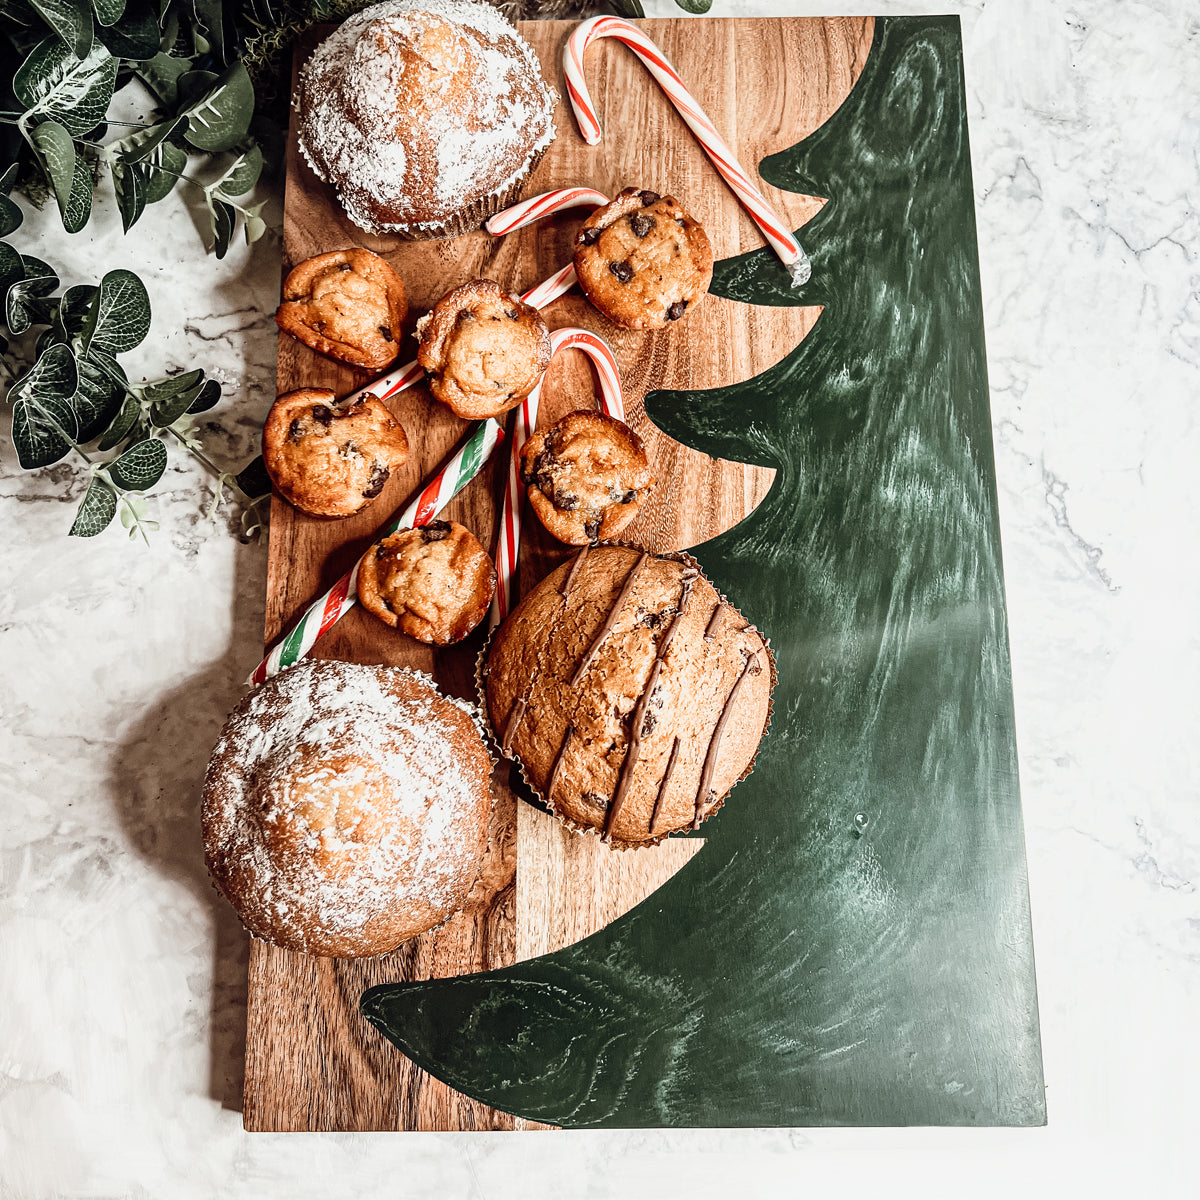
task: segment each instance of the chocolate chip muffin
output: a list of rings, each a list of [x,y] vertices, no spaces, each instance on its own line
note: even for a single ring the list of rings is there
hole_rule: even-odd
[[[477,279],[455,289],[440,299],[430,314],[418,321],[418,362],[426,372],[431,393],[460,417],[475,420],[497,416],[517,406],[531,391],[550,362],[550,331],[536,310],[505,291],[493,280]]]
[[[590,303],[616,324],[626,329],[653,329],[679,320],[706,292],[712,277],[713,257],[709,240],[702,227],[689,216],[672,197],[630,187],[587,217],[576,236],[574,266],[582,289]]]
[[[278,327],[318,352],[345,363],[371,371],[381,371],[395,361],[409,308],[402,280],[385,260],[364,249],[347,249],[315,256],[299,264],[288,274],[283,286],[283,300],[275,316]]]
[[[230,716],[214,749],[203,785],[202,820],[205,856],[210,873],[251,933],[290,950],[321,956],[352,957],[379,955],[439,924],[463,905],[478,873],[487,843],[491,763],[472,707],[441,695],[428,677],[410,670],[312,659],[280,673],[249,694]]]
[[[657,555],[620,544],[586,549],[538,583],[497,630],[481,667],[481,702],[501,753],[518,760],[528,781],[560,818],[577,831],[595,831],[620,846],[648,845],[671,832],[696,827],[721,806],[732,787],[749,772],[769,719],[775,665],[764,637],[715,591],[688,555]]]
[[[408,452],[407,436],[381,401],[369,394],[347,407],[339,407],[332,390],[309,388],[279,395],[264,424],[262,444],[264,462],[274,486],[285,499],[308,514],[326,517],[346,517],[358,511],[381,493],[392,471],[405,464]]]
[[[394,534],[371,546],[360,564],[357,583],[359,603],[385,623],[421,641],[439,646],[460,641],[478,625],[489,608],[496,587],[496,573],[491,559],[470,530],[456,522],[438,521]]]
[[[534,433],[521,449],[521,474],[532,508],[544,527],[558,540],[579,546],[616,536],[634,518],[654,483],[641,439],[628,425],[602,413],[581,409],[565,415],[546,431]]]

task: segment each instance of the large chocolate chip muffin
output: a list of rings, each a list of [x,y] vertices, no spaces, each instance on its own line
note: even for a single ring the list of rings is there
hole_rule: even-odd
[[[352,222],[373,234],[392,232],[409,239],[454,236],[479,226],[489,216],[512,202],[556,133],[551,115],[559,97],[543,77],[536,54],[496,8],[469,0],[389,0],[351,16],[315,50],[301,72],[295,101],[299,116],[299,148],[318,176],[332,186]]]
[[[497,630],[481,668],[481,700],[500,752],[519,761],[529,783],[561,819],[579,831],[595,830],[619,846],[645,845],[675,831],[696,827],[722,804],[733,786],[748,773],[769,720],[774,664],[764,637],[721,597],[687,555],[656,555],[621,544],[589,548],[539,582]]]
[[[206,860],[213,877],[252,934],[286,948],[318,956],[351,957],[378,955],[440,923],[462,906],[475,879],[487,844],[491,764],[471,709],[440,694],[426,676],[403,669],[328,661],[307,661],[276,676],[245,698],[227,721],[212,756],[204,782],[202,816]]]

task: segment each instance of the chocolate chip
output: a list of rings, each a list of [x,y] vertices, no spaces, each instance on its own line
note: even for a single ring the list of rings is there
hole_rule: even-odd
[[[625,262],[609,262],[609,271],[623,284],[627,284],[632,280],[634,273],[633,269],[627,261]]]
[[[353,269],[350,263],[339,263],[337,269],[340,271],[347,272]]]
[[[313,407],[310,411],[310,415],[314,421],[323,426],[328,427],[333,418],[333,411],[326,406],[318,404]]]
[[[659,201],[661,197],[659,193],[649,190],[644,190],[639,193],[639,197],[644,207],[648,207]]]
[[[652,733],[658,722],[658,717],[652,708],[647,707],[640,732],[640,736],[644,737],[648,736]]]
[[[608,489],[609,495],[613,503],[618,504],[628,504],[633,502],[636,498],[637,494],[636,489],[623,490],[616,484],[611,484]]]
[[[519,312],[515,309],[505,309],[505,315],[511,320],[515,321],[519,319]]]
[[[608,809],[610,800],[593,791],[587,791],[582,794],[581,799],[583,803],[591,807],[604,811]]]
[[[658,224],[654,218],[643,213],[636,213],[630,216],[629,221],[632,232],[639,238],[644,238]]]
[[[679,319],[683,316],[688,304],[687,300],[680,300],[673,303],[667,310],[665,319],[673,321]]]
[[[451,534],[451,524],[444,520],[436,520],[428,523],[421,528],[422,539],[426,542],[440,541]]]
[[[385,325],[378,326],[379,331],[385,340],[389,342],[394,341],[392,330]]]
[[[601,522],[600,518],[590,519],[584,522],[584,533],[590,542],[595,542],[598,538]]]
[[[390,469],[380,463],[374,463],[371,477],[366,488],[364,488],[362,494],[364,498],[373,498],[379,495],[383,489],[390,476]]]
[[[300,441],[303,436],[303,427],[300,419],[295,419],[290,423],[288,434],[289,440],[296,442]]]
[[[600,228],[586,228],[580,232],[579,239],[582,244],[589,245],[595,244],[600,238],[602,231]]]
[[[562,511],[571,512],[576,510],[578,506],[578,496],[565,492],[559,490],[555,490],[553,496],[553,503],[554,507]]]

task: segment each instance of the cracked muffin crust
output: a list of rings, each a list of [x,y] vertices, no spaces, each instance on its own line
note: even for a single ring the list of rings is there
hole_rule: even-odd
[[[634,518],[655,482],[640,438],[628,425],[602,413],[579,409],[567,414],[547,430],[533,434],[521,449],[521,478],[534,512],[548,532],[566,544],[581,545],[617,536]]]
[[[418,321],[419,346],[417,360],[426,372],[431,393],[457,415],[467,419],[484,419],[497,416],[517,406],[533,388],[551,360],[549,330],[536,310],[505,291],[493,280],[479,279],[467,283],[442,296],[430,314]]]
[[[362,559],[357,580],[358,598],[365,608],[387,624],[423,642],[443,646],[463,639],[479,624],[489,607],[496,587],[496,574],[492,561],[472,532],[456,522],[436,521],[394,534],[373,545]]]
[[[583,223],[575,238],[574,266],[582,290],[594,307],[623,329],[648,329],[662,327],[679,320],[707,291],[712,277],[713,255],[706,232],[672,198],[652,191],[626,188],[607,205],[594,211]]]
[[[501,753],[519,760],[527,780],[560,818],[578,831],[593,830],[622,847],[649,844],[672,832],[695,827],[720,807],[732,787],[749,772],[769,719],[775,666],[764,637],[722,598],[687,555],[656,555],[625,545],[602,545],[584,550],[536,585],[499,628],[488,649],[481,682],[481,702]]]
[[[404,431],[381,401],[370,393],[347,408],[339,408],[332,390],[309,388],[279,395],[264,423],[262,443],[264,463],[272,481],[281,495],[296,507],[314,516],[345,517],[359,511],[382,492],[391,472],[407,460],[408,442]]]
[[[278,327],[324,355],[357,367],[374,371],[382,370],[395,361],[409,309],[402,280],[387,262],[369,251],[351,248],[319,255],[297,265],[288,275],[283,286],[283,298],[275,317]]]

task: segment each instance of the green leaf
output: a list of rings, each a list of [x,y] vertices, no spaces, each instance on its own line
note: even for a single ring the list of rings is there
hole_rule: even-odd
[[[92,200],[94,184],[90,168],[84,154],[77,154],[75,161],[71,192],[66,209],[62,211],[62,219],[65,230],[69,233],[79,232],[87,223],[91,213]]]
[[[258,240],[265,234],[267,227],[265,221],[257,215],[247,215],[244,222],[244,230],[247,244],[252,244]]]
[[[74,136],[83,136],[104,120],[114,89],[118,63],[99,42],[94,43],[88,55],[81,61],[56,37],[50,36],[35,46],[14,77],[13,88],[18,99],[28,111],[26,120],[38,117],[57,120]]]
[[[154,428],[167,428],[187,412],[201,390],[201,385],[196,385],[192,388],[158,400],[152,404],[150,411],[150,422]]]
[[[104,152],[108,160],[118,159],[127,164],[136,164],[150,158],[162,143],[170,137],[183,125],[185,118],[177,116],[143,129],[139,129],[120,139],[107,145]]]
[[[70,536],[91,537],[100,533],[110,524],[116,511],[117,499],[115,492],[98,474],[92,478],[77,512],[75,520],[69,532]]]
[[[29,134],[30,140],[52,184],[60,211],[65,214],[69,206],[75,173],[76,152],[73,139],[65,127],[52,119],[34,127]]]
[[[162,36],[156,7],[147,0],[129,0],[119,23],[100,30],[97,35],[113,55],[122,60],[133,61],[153,59],[160,51]]]
[[[20,227],[23,221],[23,213],[17,204],[6,195],[0,195],[0,237],[6,237]]]
[[[192,415],[201,413],[210,410],[220,401],[222,393],[221,386],[218,381],[209,378],[199,390],[186,411]]]
[[[221,0],[191,0],[191,8],[196,21],[208,36],[208,41],[215,46],[222,60],[227,62],[230,57],[230,37],[232,30],[226,24]]]
[[[109,272],[102,278],[95,309],[96,315],[96,326],[85,344],[84,351],[99,350],[114,354],[125,353],[140,344],[148,332],[151,320],[150,301],[144,285],[138,276],[127,270],[118,269]]]
[[[176,57],[163,51],[151,58],[137,63],[134,67],[135,72],[155,94],[163,104],[169,108],[173,108],[179,98],[179,78],[190,71],[192,62],[188,59]]]
[[[157,203],[172,191],[187,166],[187,153],[170,142],[163,142],[156,149],[150,160],[141,165],[141,169],[146,177],[146,204]]]
[[[78,384],[72,403],[78,422],[78,442],[87,442],[109,427],[113,419],[121,410],[123,399],[127,394],[125,390],[105,367],[100,355],[77,358]]]
[[[29,0],[30,4],[61,40],[64,46],[80,59],[86,58],[91,48],[93,39],[93,26],[91,9],[85,0]]]
[[[99,450],[104,451],[111,449],[120,443],[134,427],[141,412],[141,406],[135,397],[127,394],[116,416],[97,444]]]
[[[128,232],[143,213],[146,202],[146,177],[140,165],[131,166],[119,161],[110,163],[115,194],[124,232]]]
[[[14,284],[25,279],[25,267],[20,254],[6,242],[0,242],[0,304],[7,308],[7,297],[9,288]]]
[[[694,14],[700,14],[708,12],[711,7],[712,0],[676,0],[677,5],[685,11]]]
[[[253,460],[235,476],[235,481],[244,494],[253,499],[270,494],[272,487],[270,478],[266,470],[263,458],[259,456]]]
[[[124,13],[126,5],[124,0],[91,0],[99,24],[106,27],[113,25]]]
[[[262,151],[257,145],[253,145],[246,151],[238,156],[218,180],[208,186],[207,190],[224,197],[238,197],[251,190],[257,182],[263,167]]]
[[[144,491],[154,486],[162,476],[167,464],[167,451],[162,441],[155,437],[141,440],[125,451],[107,468],[109,476],[117,486],[126,491]]]
[[[41,320],[43,306],[37,300],[52,293],[59,285],[59,280],[49,265],[33,256],[20,255],[24,278],[9,284],[5,300],[5,321],[11,334],[18,335],[25,333],[36,319]]]
[[[210,213],[214,238],[214,249],[217,259],[223,258],[228,249],[236,220],[236,210],[226,203],[218,199],[210,198]]]
[[[74,356],[69,346],[55,344],[45,351],[30,370],[13,385],[8,394],[13,407],[12,436],[20,464],[25,470],[43,467],[58,461],[69,452],[78,432],[77,418],[71,403],[77,389],[78,375]]]
[[[156,403],[171,399],[183,392],[192,390],[198,386],[203,379],[204,375],[203,369],[198,368],[186,373],[163,380],[145,388],[144,397],[152,403]]]
[[[254,89],[244,66],[239,62],[234,64],[201,99],[188,107],[183,114],[188,117],[187,141],[199,149],[213,151],[230,149],[245,136],[254,110]]]
[[[93,303],[100,289],[94,285],[79,284],[68,288],[59,301],[54,326],[62,341],[69,342],[71,338],[81,336],[87,326]]]

